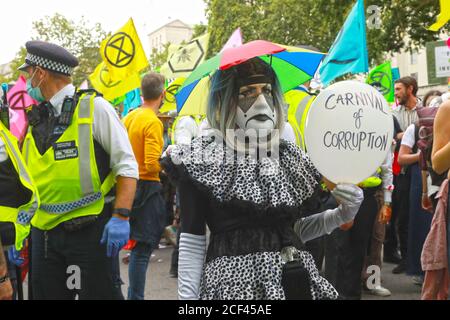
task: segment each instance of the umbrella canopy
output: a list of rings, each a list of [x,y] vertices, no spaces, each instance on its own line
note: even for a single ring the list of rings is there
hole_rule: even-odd
[[[199,81],[191,91],[185,90],[179,93],[179,96],[177,96],[177,104],[179,99],[183,100],[184,102],[183,106],[179,110],[179,116],[191,116],[206,115],[207,110],[208,96],[210,84],[210,77],[205,77]],[[184,98],[185,93],[188,95]]]
[[[179,113],[185,106],[190,106],[193,104],[186,105],[191,93],[204,77],[212,75],[218,70],[225,70],[257,57],[270,64],[275,71],[284,93],[312,79],[325,55],[324,53],[313,51],[307,49],[288,46],[277,44],[262,40],[256,40],[238,47],[227,49],[197,67],[187,79],[177,95],[177,106]]]

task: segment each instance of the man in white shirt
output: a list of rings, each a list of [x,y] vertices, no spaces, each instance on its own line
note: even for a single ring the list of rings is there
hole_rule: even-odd
[[[406,262],[408,235],[409,213],[409,197],[411,178],[410,174],[408,170],[408,166],[402,166],[401,172],[394,182],[395,188],[393,198],[393,219],[392,223],[396,224],[398,228],[391,228],[391,231],[398,230],[399,245],[402,259],[397,267],[392,272],[396,274],[402,273],[406,271]],[[417,108],[421,106],[421,101],[417,98],[418,86],[416,79],[412,77],[405,77],[396,81],[395,86],[395,96],[400,106],[392,112],[398,121],[403,132],[397,135],[397,141],[401,141],[407,128],[418,120],[417,112]]]
[[[182,116],[180,119],[176,120],[174,131],[174,139],[173,144],[190,144],[192,140],[198,136],[199,126],[193,116]]]
[[[416,113],[417,108],[422,106],[421,101],[417,98],[418,86],[416,79],[412,77],[405,77],[396,81],[395,86],[395,96],[399,105],[393,112],[398,121],[403,132],[412,124],[418,120],[417,111]],[[402,132],[399,137],[398,137],[400,141],[403,136]]]

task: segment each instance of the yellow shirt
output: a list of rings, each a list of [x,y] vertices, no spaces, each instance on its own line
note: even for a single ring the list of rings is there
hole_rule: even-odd
[[[139,172],[140,180],[153,181],[160,181],[159,174],[161,170],[159,161],[161,157],[164,145],[163,136],[164,129],[163,124],[156,115],[154,111],[149,108],[142,107],[135,110],[125,117],[123,121],[128,133],[131,144],[137,161],[139,166]]]

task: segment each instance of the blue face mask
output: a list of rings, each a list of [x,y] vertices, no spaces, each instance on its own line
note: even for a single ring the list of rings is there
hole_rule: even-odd
[[[28,79],[26,84],[27,86],[27,92],[29,96],[38,102],[41,103],[45,101],[45,99],[42,94],[41,90],[38,86],[34,88],[33,87],[31,82],[35,74],[35,72],[31,78],[32,79]]]

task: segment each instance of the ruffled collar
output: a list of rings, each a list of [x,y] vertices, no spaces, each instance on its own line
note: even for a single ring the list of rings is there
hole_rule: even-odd
[[[282,140],[279,149],[279,158],[265,158],[258,160],[250,156],[243,156],[239,157],[221,142],[217,144],[213,137],[198,137],[189,145],[177,145],[170,153],[173,164],[182,166],[192,180],[207,188],[216,200],[221,203],[225,203],[238,200],[251,203],[261,208],[300,207],[303,202],[312,196],[319,182],[321,177],[306,154],[293,143]]]

